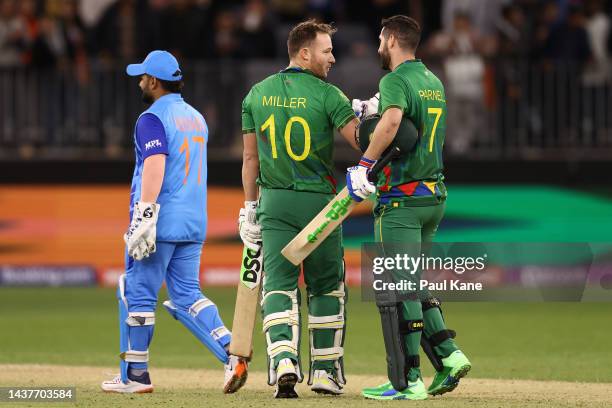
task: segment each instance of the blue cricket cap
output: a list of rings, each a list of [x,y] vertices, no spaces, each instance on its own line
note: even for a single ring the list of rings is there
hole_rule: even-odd
[[[155,77],[162,80],[171,81],[178,81],[182,79],[182,74],[177,59],[169,52],[160,50],[156,50],[149,53],[143,62],[139,64],[129,64],[126,69],[127,74],[130,76],[139,76],[145,74]]]

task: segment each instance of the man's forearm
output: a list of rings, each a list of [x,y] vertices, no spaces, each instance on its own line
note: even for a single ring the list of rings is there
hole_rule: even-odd
[[[258,155],[256,133],[248,133],[243,135],[243,141],[244,145],[243,154],[242,179],[245,197],[245,201],[256,201],[258,197],[258,191],[256,181],[259,171],[259,159]]]
[[[251,157],[246,157],[243,159],[242,174],[242,180],[245,197],[245,201],[257,201],[258,191],[256,181],[258,175],[259,167],[259,162],[257,158]]]
[[[159,195],[163,181],[165,169],[166,156],[163,154],[158,154],[147,157],[144,162],[142,177],[140,201],[155,203]]]
[[[354,149],[358,151],[360,150],[356,140],[356,134],[359,123],[359,119],[355,118],[350,121],[342,128],[339,131],[341,135],[349,144]]]

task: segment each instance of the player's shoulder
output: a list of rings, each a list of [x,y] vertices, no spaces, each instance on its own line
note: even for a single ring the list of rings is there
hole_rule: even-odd
[[[140,124],[155,122],[161,121],[160,115],[156,112],[148,109],[141,113],[137,119],[137,123]]]
[[[421,78],[431,86],[443,88],[443,84],[439,77],[432,71],[423,63],[421,61],[420,68],[422,69],[422,73]]]
[[[339,87],[329,82],[323,81],[319,79],[321,86],[328,91],[341,92],[342,92],[339,88]]]
[[[184,108],[182,109],[185,109],[192,115],[199,118],[204,119],[204,115],[196,108],[185,100],[185,99],[181,97],[180,102]],[[167,108],[170,109],[170,107]]]
[[[194,116],[200,121],[204,124],[203,125],[207,128],[206,120],[205,119],[203,113],[191,105],[187,104],[193,115]]]
[[[347,97],[341,89],[335,85],[328,82],[322,81],[321,81],[324,85],[323,84],[324,94],[325,98],[338,98],[349,103],[350,103]]]
[[[147,109],[138,116],[140,117],[137,118],[134,130],[134,134],[138,137],[144,133],[151,128],[158,128],[159,124],[161,124],[163,128],[163,123],[158,115],[152,112]]]
[[[300,78],[299,86],[303,87],[308,89],[309,94],[320,96],[323,101],[329,98],[337,99],[339,97],[342,99],[347,99],[343,92],[335,85],[310,73],[306,74],[302,74],[297,78]]]
[[[384,82],[391,81],[402,81],[403,77],[402,73],[397,70],[393,71],[391,71],[387,73],[381,78],[381,82],[386,81]]]
[[[164,124],[164,120],[163,111],[159,109],[155,109],[151,105],[149,108],[141,113],[137,119],[136,124],[137,128],[141,128],[153,125],[157,125],[159,123]]]
[[[431,71],[428,69],[427,68],[427,72],[432,82],[436,85],[441,88],[445,88],[444,87],[443,83],[440,78]]]
[[[185,103],[192,114],[196,119],[196,120],[205,131],[208,131],[208,126],[203,114],[197,109],[191,105],[186,102],[183,103]]]
[[[259,90],[263,89],[268,86],[275,85],[279,78],[279,73],[275,73],[270,75],[262,80],[254,84],[251,88],[250,93],[253,93],[258,91]]]
[[[387,73],[380,79],[379,84],[379,88],[394,87],[399,85],[406,84],[406,80],[398,71],[392,71]]]
[[[243,104],[245,103],[249,103],[250,99],[251,101],[255,94],[256,95],[263,90],[265,91],[266,87],[269,86],[274,75],[271,75],[266,78],[252,85],[248,92],[245,96],[243,100]]]

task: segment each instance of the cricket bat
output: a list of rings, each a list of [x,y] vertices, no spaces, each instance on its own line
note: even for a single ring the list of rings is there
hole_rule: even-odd
[[[240,281],[238,285],[234,316],[232,327],[232,338],[229,349],[230,354],[247,358],[251,356],[252,349],[253,335],[257,312],[257,307],[259,300],[263,271],[263,252],[261,244],[256,251],[244,247],[240,272]]]
[[[287,258],[293,265],[300,265],[304,259],[318,247],[348,216],[358,203],[353,200],[349,194],[348,190],[345,186],[318,214],[300,233],[281,250],[281,254]],[[379,172],[392,160],[400,155],[400,148],[394,147],[380,160],[377,162],[369,174],[368,179],[374,183]]]

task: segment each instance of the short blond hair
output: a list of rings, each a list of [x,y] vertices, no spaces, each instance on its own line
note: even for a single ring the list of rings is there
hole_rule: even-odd
[[[317,22],[314,18],[300,23],[291,30],[288,36],[287,45],[289,57],[292,58],[299,52],[299,50],[309,45],[313,41],[314,41],[318,33],[327,34],[331,36],[338,30],[336,28],[329,24]]]

